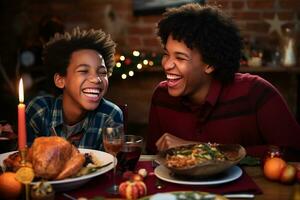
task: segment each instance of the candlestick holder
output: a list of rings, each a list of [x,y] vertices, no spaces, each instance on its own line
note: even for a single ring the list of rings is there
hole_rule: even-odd
[[[25,185],[25,198],[26,200],[30,200],[30,184],[32,181],[34,177],[34,173],[32,168],[26,166],[27,158],[27,147],[24,148],[20,149],[19,148],[19,153],[21,158],[20,163],[20,167],[16,173],[17,173],[17,179],[19,179],[19,181]]]
[[[23,149],[19,149],[19,152],[21,159],[20,163],[21,167],[25,166],[26,165],[27,157],[26,159],[27,155],[27,148],[21,148]]]

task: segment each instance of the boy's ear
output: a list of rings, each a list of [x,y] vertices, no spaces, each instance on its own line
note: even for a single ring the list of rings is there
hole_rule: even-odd
[[[59,75],[61,74],[55,73],[54,78],[54,82],[56,86],[57,87],[61,89],[63,89],[65,85],[65,81],[64,76]]]
[[[214,67],[210,65],[206,65],[204,69],[204,71],[206,74],[210,74],[216,69]]]

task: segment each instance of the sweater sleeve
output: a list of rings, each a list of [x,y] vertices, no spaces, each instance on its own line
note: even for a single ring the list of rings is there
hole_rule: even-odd
[[[269,83],[266,80],[263,84],[264,88],[265,87],[264,91],[269,91],[270,96],[260,104],[257,104],[257,119],[259,128],[265,143],[275,145],[281,147],[285,159],[290,160],[300,160],[300,127],[293,115],[290,111],[286,103],[283,98],[277,90]],[[256,146],[249,149],[249,154],[252,150],[254,152],[260,149],[266,151],[267,148],[262,146]]]

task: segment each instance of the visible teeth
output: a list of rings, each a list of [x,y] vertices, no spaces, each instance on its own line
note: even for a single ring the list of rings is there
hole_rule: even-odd
[[[88,89],[84,89],[83,92],[86,93],[90,94],[94,94],[98,95],[100,92],[100,90],[99,89],[87,88]]]
[[[96,98],[99,96],[96,94],[92,94],[86,93],[85,95],[89,97]]]
[[[171,80],[182,78],[180,76],[171,74],[167,74],[167,79],[173,79]]]

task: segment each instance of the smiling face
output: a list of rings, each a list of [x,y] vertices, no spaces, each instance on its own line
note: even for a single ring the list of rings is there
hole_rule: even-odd
[[[170,95],[175,97],[180,96],[187,96],[193,101],[197,102],[201,102],[207,94],[212,78],[210,74],[213,72],[214,68],[204,63],[202,59],[201,55],[198,50],[188,48],[184,42],[180,42],[173,39],[172,35],[170,35],[165,46],[165,53],[162,60],[162,65],[164,70],[166,74],[167,79],[168,91]]]
[[[56,86],[63,89],[63,107],[64,113],[69,113],[75,115],[80,115],[86,113],[86,111],[91,111],[97,108],[99,104],[101,99],[107,91],[108,86],[108,82],[107,69],[105,65],[104,61],[101,55],[94,50],[84,49],[83,50],[79,50],[72,53],[67,72],[65,76],[61,76],[57,73],[54,78]]]

